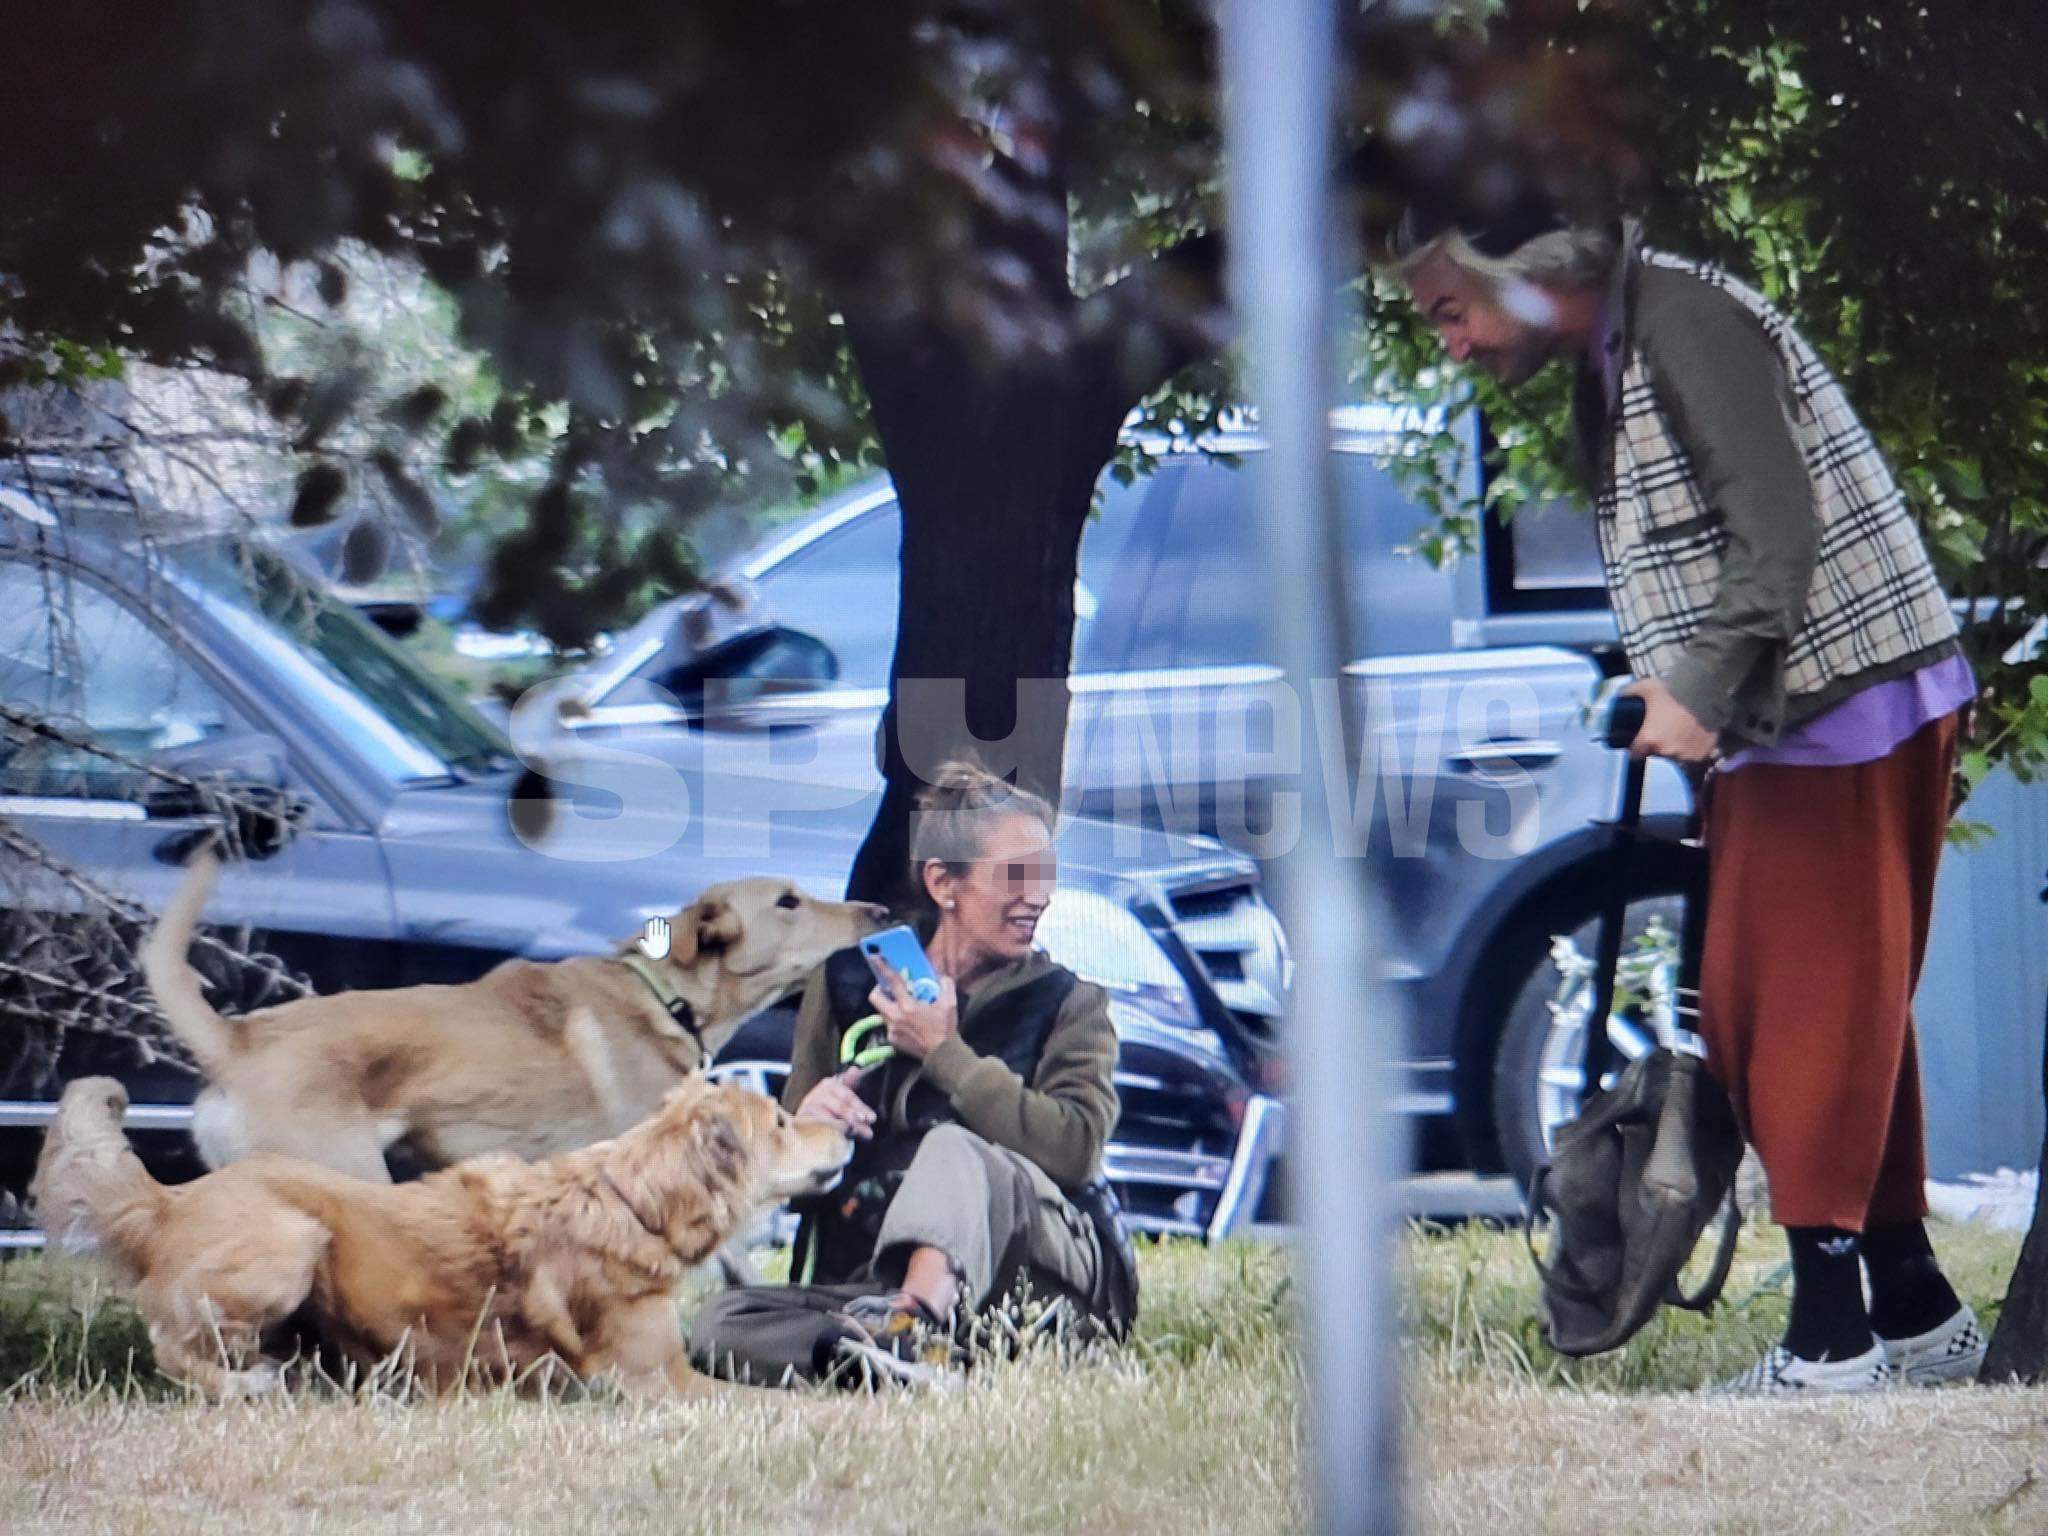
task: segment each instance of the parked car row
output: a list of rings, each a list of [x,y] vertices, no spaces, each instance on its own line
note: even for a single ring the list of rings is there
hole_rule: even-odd
[[[1621,758],[1589,735],[1583,713],[1603,679],[1621,668],[1590,517],[1569,503],[1526,508],[1510,523],[1486,522],[1480,556],[1434,572],[1406,551],[1431,521],[1390,466],[1402,420],[1392,409],[1361,407],[1338,415],[1331,466],[1348,538],[1348,666],[1341,681],[1352,792],[1374,793],[1361,839],[1387,871],[1390,930],[1380,941],[1411,1025],[1402,1108],[1416,1118],[1426,1162],[1527,1174],[1578,1097],[1569,1032],[1551,1008],[1561,980],[1550,956],[1555,935],[1586,947],[1602,889],[1602,820],[1617,804]],[[1208,439],[1205,453],[1172,453],[1127,485],[1105,474],[1079,556],[1067,784],[1080,812],[1256,846],[1270,814],[1241,791],[1273,725],[1259,702],[1277,682],[1263,612],[1253,495],[1264,446],[1253,433]],[[591,743],[667,729],[720,756],[770,734],[819,781],[875,785],[874,734],[886,695],[899,598],[900,515],[891,483],[878,476],[739,556],[718,574],[729,597],[675,599],[619,634],[607,656],[523,702],[522,715],[558,715],[562,730]],[[1263,1053],[1273,1051],[1279,1007],[1268,976],[1235,971],[1235,948],[1203,955],[1218,991]],[[1635,864],[1637,928],[1654,913],[1677,925],[1682,868],[1652,852]],[[1652,829],[1676,834],[1691,808],[1683,776],[1654,764],[1645,810]],[[1459,490],[1477,495],[1482,426],[1475,414],[1464,418]]]
[[[0,956],[60,952],[67,924],[92,946],[132,931],[167,899],[206,807],[165,789],[164,773],[302,806],[298,831],[268,859],[229,867],[206,919],[218,933],[241,933],[321,991],[473,978],[502,958],[604,952],[714,881],[774,869],[821,895],[840,895],[874,801],[708,761],[692,734],[656,727],[552,748],[547,779],[522,765],[504,734],[391,640],[264,544],[226,535],[162,542],[143,538],[102,486],[45,474],[0,494],[0,709],[57,726],[57,735],[0,727],[0,829],[0,880],[9,896]],[[1284,1111],[1254,1086],[1258,1041],[1285,998],[1286,950],[1252,861],[1210,840],[1151,831],[1127,854],[1103,822],[1083,817],[1061,834],[1059,887],[1039,933],[1049,951],[1109,990],[1122,1048],[1117,1080],[1123,1106],[1108,1165],[1139,1225],[1157,1231],[1221,1237],[1259,1216],[1278,1157]],[[0,1184],[21,1188],[62,1079],[109,1070],[129,1084],[140,1145],[166,1173],[193,1171],[184,1136],[195,1080],[127,1031],[64,1030],[53,1060],[31,1047],[54,1039],[47,973],[0,966]],[[728,1045],[721,1067],[770,1086],[786,1064],[793,1013],[787,1004],[758,1018]],[[109,928],[98,891],[124,906]]]
[[[874,744],[897,628],[901,518],[886,476],[853,488],[723,564],[707,592],[656,606],[586,667],[529,695],[517,712],[455,698],[411,658],[269,550],[222,539],[149,549],[122,538],[133,512],[107,484],[44,467],[32,492],[0,472],[0,707],[52,712],[128,757],[304,799],[310,816],[291,849],[223,884],[220,925],[244,925],[321,989],[472,977],[500,957],[600,950],[710,881],[773,866],[827,895],[839,892],[879,790]],[[1389,463],[1403,448],[1395,412],[1365,406],[1337,416],[1331,466],[1347,531],[1350,654],[1337,690],[1360,845],[1381,854],[1391,899],[1380,945],[1410,1028],[1400,1109],[1413,1116],[1422,1165],[1529,1173],[1578,1103],[1591,934],[1604,897],[1603,822],[1617,804],[1622,762],[1583,728],[1587,701],[1623,668],[1588,514],[1563,502],[1482,521],[1478,554],[1434,572],[1405,551],[1431,523]],[[1218,1234],[1276,1208],[1286,945],[1258,881],[1270,811],[1252,792],[1275,737],[1252,498],[1264,447],[1252,432],[1229,432],[1127,484],[1105,475],[1080,551],[1067,779],[1077,818],[1062,840],[1062,885],[1041,933],[1050,949],[1117,996],[1125,1109],[1111,1163],[1145,1225]],[[150,911],[176,878],[159,853],[194,825],[187,808],[95,758],[0,741],[0,816]],[[17,1183],[31,1142],[56,1077],[106,1063],[108,1042],[74,1033],[56,1074],[0,1057],[0,1174]],[[1630,927],[1683,926],[1684,860],[1649,843],[1631,865]],[[164,1065],[123,1058],[141,1125],[177,1129],[192,1084]],[[791,1017],[785,1007],[736,1037],[725,1066],[771,1088],[785,1066]],[[1645,826],[1675,837],[1692,809],[1685,779],[1660,762],[1649,773]],[[548,770],[553,827],[537,840],[506,825],[506,803],[538,804],[506,733]],[[1477,497],[1485,427],[1465,416],[1453,489]],[[12,982],[0,969],[0,1028],[35,1027],[5,1012]]]
[[[883,477],[853,489],[727,563],[711,594],[660,604],[587,667],[528,696],[515,718],[468,705],[272,550],[219,538],[148,549],[94,534],[90,487],[35,516],[0,516],[0,583],[18,588],[0,614],[0,702],[69,716],[132,756],[301,796],[311,812],[289,850],[223,884],[221,924],[246,924],[320,989],[470,977],[507,954],[553,955],[603,948],[712,880],[771,866],[836,895],[880,789],[873,742],[894,643],[901,521]],[[1410,1025],[1402,1110],[1414,1117],[1423,1164],[1528,1173],[1577,1097],[1578,1015],[1562,1007],[1554,940],[1589,949],[1620,762],[1583,729],[1584,706],[1619,662],[1588,520],[1571,506],[1534,508],[1483,529],[1481,556],[1438,573],[1404,552],[1429,522],[1387,463],[1400,448],[1393,414],[1364,407],[1341,418],[1332,463],[1351,551],[1350,665],[1338,685],[1351,787],[1371,794],[1356,829],[1390,874],[1389,931],[1380,940]],[[1128,486],[1106,476],[1081,549],[1068,780],[1078,817],[1062,839],[1063,885],[1042,931],[1049,948],[1117,993],[1126,1109],[1114,1158],[1134,1210],[1161,1229],[1222,1231],[1250,1215],[1275,1179],[1287,959],[1252,859],[1272,808],[1242,793],[1247,721],[1279,678],[1266,648],[1251,502],[1263,444],[1244,432],[1204,444],[1216,454],[1171,454]],[[0,808],[51,849],[153,909],[175,877],[156,855],[178,820],[90,762],[35,780],[25,759],[0,766]],[[772,1087],[786,1061],[790,1014],[782,1008],[735,1039],[726,1064]],[[1635,862],[1632,922],[1680,921],[1681,868],[1652,854]],[[546,763],[553,825],[538,841],[506,824],[507,795],[536,803],[518,757]],[[1690,808],[1684,780],[1660,765],[1651,778],[1649,821],[1675,832]],[[158,1064],[137,1119],[175,1118],[192,1085]],[[43,590],[61,572],[67,623],[92,639],[63,669]],[[35,1124],[49,1075],[0,1107],[0,1123]],[[1459,489],[1476,494],[1481,425],[1472,417]]]

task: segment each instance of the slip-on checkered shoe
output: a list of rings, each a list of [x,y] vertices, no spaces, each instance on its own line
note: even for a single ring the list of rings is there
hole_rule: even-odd
[[[1966,1304],[1942,1324],[1924,1333],[1901,1339],[1879,1339],[1890,1365],[1902,1382],[1911,1385],[1933,1385],[1953,1381],[1974,1380],[1985,1356],[1988,1341],[1972,1309]]]
[[[1868,1351],[1842,1361],[1810,1361],[1795,1355],[1781,1345],[1773,1346],[1754,1366],[1719,1386],[1720,1393],[1734,1395],[1782,1395],[1802,1393],[1858,1393],[1884,1390],[1894,1384],[1894,1373],[1882,1344],[1874,1342]]]
[[[902,1292],[856,1298],[836,1315],[850,1332],[834,1342],[835,1362],[851,1363],[861,1380],[873,1385],[888,1383],[912,1387],[946,1387],[966,1364],[966,1355],[954,1338],[952,1328],[920,1300]]]

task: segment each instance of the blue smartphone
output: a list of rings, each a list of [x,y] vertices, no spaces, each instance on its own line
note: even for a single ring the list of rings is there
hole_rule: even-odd
[[[886,988],[888,984],[880,965],[883,961],[905,979],[913,996],[926,1003],[937,1001],[940,994],[940,980],[913,929],[906,925],[898,925],[862,938],[859,942],[862,953],[876,977]]]

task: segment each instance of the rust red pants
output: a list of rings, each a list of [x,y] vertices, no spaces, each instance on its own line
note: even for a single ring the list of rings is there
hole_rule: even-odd
[[[1773,1215],[1782,1226],[1832,1226],[1853,1231],[1925,1216],[1925,1150],[1919,1068],[1910,1008],[1927,941],[1937,868],[1948,817],[1957,717],[1933,721],[1881,760],[1839,768],[1752,764],[1713,779],[1708,801],[1709,903],[1701,977],[1701,1023],[1710,1070],[1729,1092],[1768,1177]]]

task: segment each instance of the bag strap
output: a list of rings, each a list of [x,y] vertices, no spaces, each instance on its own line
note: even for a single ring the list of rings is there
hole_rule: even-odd
[[[1566,1275],[1560,1265],[1546,1262],[1536,1248],[1535,1231],[1539,1222],[1549,1211],[1544,1201],[1547,1179],[1552,1167],[1547,1163],[1538,1166],[1532,1176],[1528,1201],[1523,1220],[1523,1235],[1529,1258],[1542,1284],[1573,1300],[1590,1305],[1598,1305],[1601,1298],[1592,1288],[1574,1277]]]
[[[1706,1077],[1703,1059],[1689,1054],[1661,1051],[1669,1060],[1665,1100],[1661,1110],[1656,1139],[1644,1170],[1645,1178],[1673,1182],[1696,1156],[1688,1135],[1703,1095],[1719,1094],[1711,1079]],[[1722,1213],[1722,1229],[1713,1263],[1700,1288],[1689,1299],[1675,1274],[1667,1288],[1665,1301],[1694,1311],[1706,1311],[1718,1295],[1730,1267],[1741,1218],[1731,1177],[1726,1195],[1717,1209]],[[1688,1176],[1696,1181],[1700,1175],[1695,1164]]]
[[[1718,1298],[1731,1270],[1742,1220],[1734,1189],[1730,1187],[1722,1208],[1721,1229],[1713,1262],[1708,1273],[1697,1290],[1689,1295],[1684,1291],[1678,1278],[1674,1277],[1666,1299],[1672,1305],[1698,1312],[1707,1312]]]
[[[1534,1233],[1539,1221],[1545,1213],[1543,1194],[1550,1168],[1547,1163],[1538,1165],[1532,1175],[1522,1225],[1524,1240],[1531,1262],[1541,1280],[1547,1283],[1550,1278],[1550,1271],[1536,1248]]]

